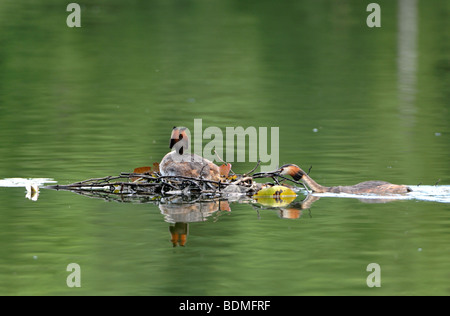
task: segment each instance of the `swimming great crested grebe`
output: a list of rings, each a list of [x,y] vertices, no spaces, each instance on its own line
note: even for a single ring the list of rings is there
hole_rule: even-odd
[[[393,194],[404,194],[412,191],[410,188],[404,185],[399,185],[393,184],[383,181],[368,181],[350,186],[340,186],[326,187],[321,185],[316,182],[305,172],[301,168],[294,164],[288,164],[283,166],[271,174],[290,175],[295,181],[302,180],[314,193],[323,193],[327,192],[334,193],[366,194],[376,194],[380,195]]]
[[[173,150],[165,155],[160,164],[160,171],[163,176],[182,176],[200,178],[210,180],[219,181],[220,177],[220,172],[219,167],[212,162],[198,155],[184,152],[189,148],[189,140],[184,127],[173,127],[169,148]]]

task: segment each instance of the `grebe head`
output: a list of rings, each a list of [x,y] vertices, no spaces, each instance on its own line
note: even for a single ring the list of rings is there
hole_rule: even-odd
[[[293,179],[297,181],[301,179],[306,173],[300,168],[297,165],[293,164],[287,164],[274,171],[268,172],[264,172],[256,173],[252,176],[260,177],[262,176],[267,177],[281,175],[285,176],[286,175],[290,175]]]
[[[186,131],[186,127],[173,127],[169,148],[172,149],[173,147],[181,154],[183,154],[183,149],[188,149],[189,143],[188,137]]]
[[[305,174],[303,170],[296,165],[294,164],[287,164],[280,167],[278,171],[280,175],[290,175],[293,179],[297,181],[301,179]]]

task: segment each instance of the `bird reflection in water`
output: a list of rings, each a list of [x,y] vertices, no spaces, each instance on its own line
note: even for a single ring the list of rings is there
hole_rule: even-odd
[[[275,210],[279,218],[284,219],[299,219],[303,215],[303,211],[311,208],[312,204],[321,198],[316,196],[308,195],[303,201],[298,201],[294,198],[291,199],[287,198],[280,199],[276,198],[256,198],[256,202],[258,203],[255,207],[257,211],[258,218],[260,218],[260,210]]]
[[[310,195],[308,195],[303,201],[299,202],[294,202],[290,204],[287,206],[278,208],[277,212],[279,217],[283,219],[299,219],[303,214],[303,210],[309,210],[314,202],[315,202],[321,198],[316,196]]]
[[[173,245],[173,247],[182,246],[184,247],[187,240],[188,230],[188,223],[180,222],[178,222],[173,225],[169,226],[169,230],[171,235],[171,241]]]
[[[217,201],[188,203],[184,202],[182,203],[159,204],[160,211],[164,216],[166,222],[171,223],[169,227],[170,239],[173,247],[182,246],[186,245],[189,232],[189,223],[206,221],[211,215],[215,214],[219,215],[231,211],[230,206],[227,200],[221,200]],[[310,208],[313,203],[321,198],[309,194],[303,201],[290,203],[274,199],[270,203],[268,199],[261,200],[257,200],[258,205],[257,210],[259,216],[259,210],[273,210],[277,211],[279,217],[283,219],[299,219],[302,215],[302,211]]]
[[[207,201],[190,203],[173,201],[169,204],[159,204],[160,211],[164,216],[166,222],[171,223],[169,227],[169,231],[171,235],[171,240],[173,247],[182,246],[186,245],[189,228],[189,223],[206,221],[211,215],[219,211],[223,211],[227,212],[231,211],[228,201],[224,200],[217,200],[215,201]]]
[[[303,215],[303,211],[310,208],[312,204],[320,198],[309,194],[303,201],[299,201],[295,198],[266,197],[254,199],[248,196],[228,194],[227,198],[202,200],[198,198],[193,201],[188,199],[184,196],[173,196],[165,198],[156,201],[153,196],[136,194],[128,195],[105,192],[97,190],[67,190],[87,197],[123,203],[136,203],[140,204],[144,203],[157,204],[162,215],[164,215],[164,220],[169,224],[170,240],[173,247],[182,246],[186,246],[188,240],[189,230],[189,223],[198,222],[203,222],[214,216],[214,221],[224,214],[230,214],[232,203],[245,204],[250,204],[256,209],[259,217],[259,212],[262,210],[276,211],[279,217],[283,219],[298,219]],[[51,186],[46,188],[53,189]]]

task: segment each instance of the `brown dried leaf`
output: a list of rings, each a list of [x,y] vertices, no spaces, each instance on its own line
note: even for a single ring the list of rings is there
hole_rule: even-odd
[[[226,178],[229,176],[229,173],[231,169],[232,165],[229,163],[225,164],[224,164],[219,167],[220,173],[220,175]]]

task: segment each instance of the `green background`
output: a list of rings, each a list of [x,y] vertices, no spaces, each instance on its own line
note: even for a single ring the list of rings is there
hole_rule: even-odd
[[[81,1],[81,29],[66,26],[66,3],[59,1],[0,1],[0,178],[21,177],[49,177],[63,184],[85,179],[115,174],[159,161],[168,150],[169,133],[175,124],[193,128],[194,118],[202,118],[204,127],[251,126],[280,127],[279,163],[295,163],[306,169],[313,165],[311,176],[322,185],[344,185],[374,179],[406,184],[449,184],[450,58],[450,2],[445,0],[417,1],[377,1],[381,7],[381,28],[369,28],[366,24],[368,1],[209,1],[205,0],[123,1]],[[276,210],[257,210],[249,204],[231,203],[231,213],[219,212],[198,223],[190,223],[188,241],[185,248],[172,248],[168,226],[157,205],[107,202],[66,192],[42,190],[37,203],[24,199],[24,188],[0,188],[0,295],[429,295],[449,295],[450,216],[448,203],[413,201],[367,204],[355,199],[321,198],[297,220],[280,219]],[[81,266],[82,288],[66,287],[67,265],[73,261]],[[380,263],[382,288],[367,288],[367,266],[371,262]],[[243,173],[255,166],[253,162],[233,163],[233,171]]]

